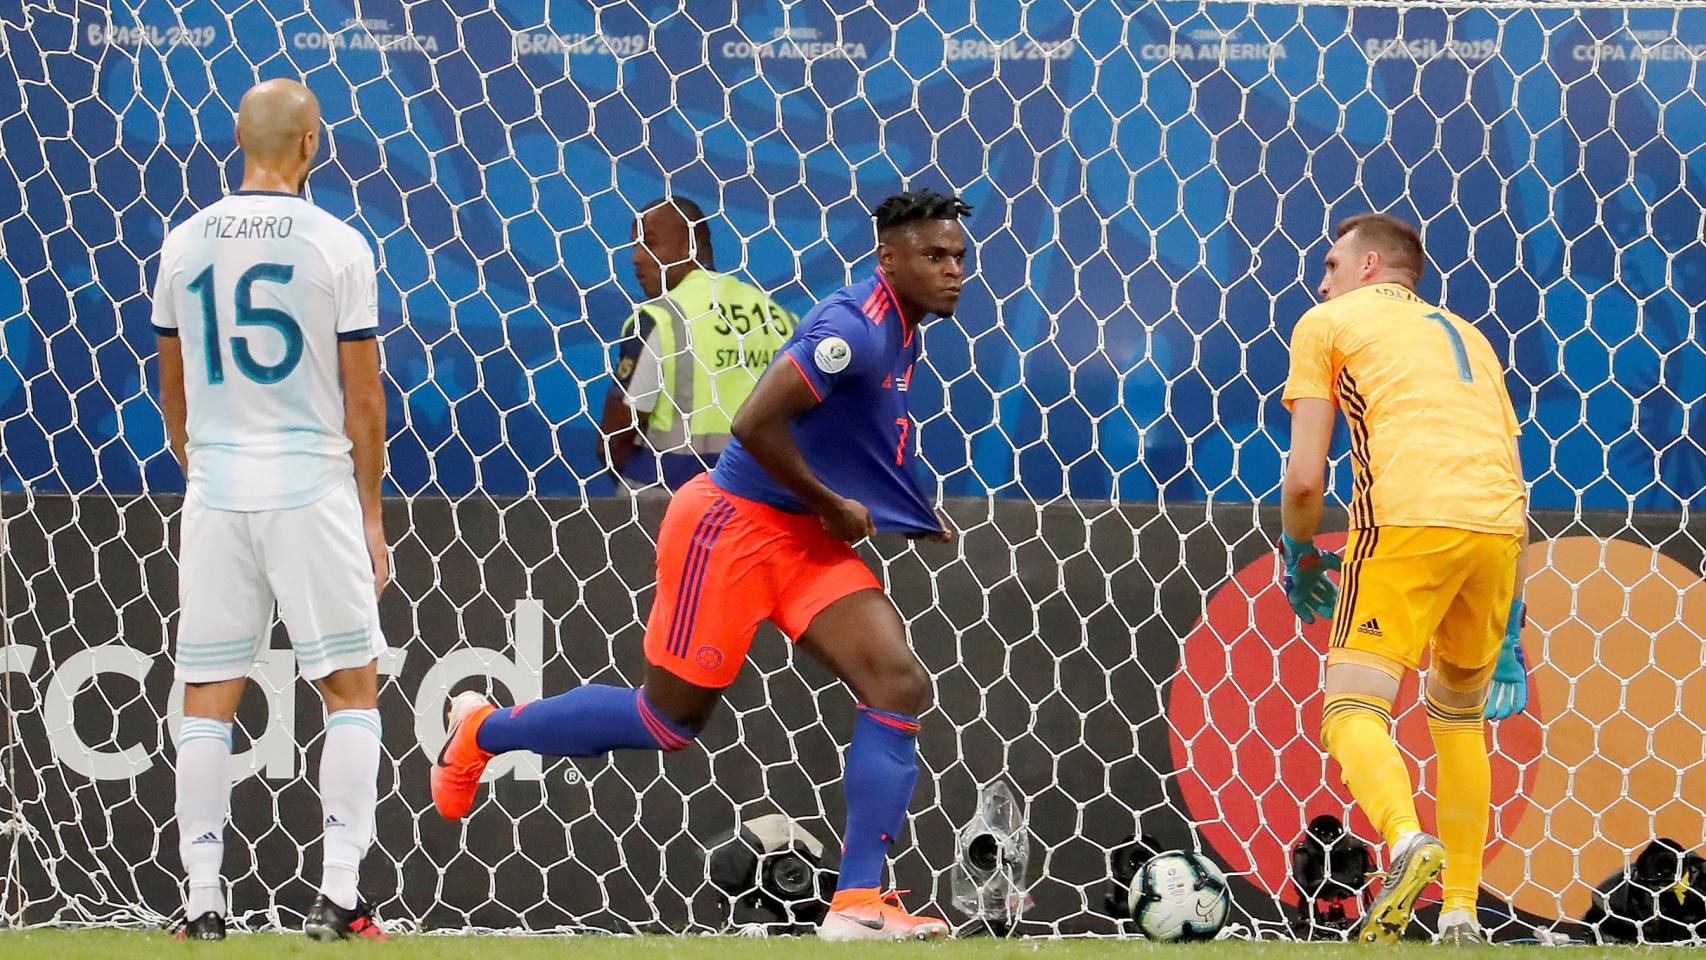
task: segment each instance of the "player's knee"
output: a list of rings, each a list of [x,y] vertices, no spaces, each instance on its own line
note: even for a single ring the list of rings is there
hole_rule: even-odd
[[[933,687],[930,675],[917,660],[913,659],[897,672],[894,682],[894,695],[900,710],[917,717],[930,705],[933,692]]]
[[[1343,745],[1339,742],[1349,729],[1360,723],[1373,722],[1377,729],[1389,731],[1392,721],[1391,713],[1392,701],[1381,697],[1351,694],[1329,694],[1324,704],[1320,731],[1320,743],[1332,756],[1339,757],[1343,752]]]
[[[933,699],[933,684],[932,679],[926,671],[920,666],[913,672],[911,684],[911,699],[913,705],[910,712],[915,716],[921,715],[931,706]]]
[[[1493,664],[1475,669],[1457,667],[1436,661],[1430,674],[1425,693],[1430,726],[1437,722],[1466,721],[1480,722],[1487,701]]]
[[[917,716],[928,707],[932,693],[932,682],[929,674],[914,657],[897,658],[879,667],[855,688],[855,692],[866,705],[880,710]]]
[[[1490,682],[1497,665],[1496,659],[1478,667],[1464,667],[1436,658],[1429,673],[1427,695],[1441,703],[1452,706],[1471,706],[1485,701]]]
[[[337,670],[314,682],[329,713],[344,710],[364,710],[377,708],[378,685],[376,660],[363,666]]]
[[[186,682],[184,689],[184,716],[216,720],[225,723],[233,723],[245,685],[245,680],[238,680],[197,683]]]

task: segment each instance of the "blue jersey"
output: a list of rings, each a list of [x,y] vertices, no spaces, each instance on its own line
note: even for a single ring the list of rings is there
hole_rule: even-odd
[[[793,363],[821,401],[791,423],[792,435],[808,467],[830,489],[867,507],[879,532],[936,534],[942,526],[914,471],[916,440],[907,405],[908,391],[922,343],[916,330],[907,330],[891,288],[879,277],[841,289],[814,307],[801,322],[772,363]],[[736,439],[724,450],[710,478],[729,493],[796,513],[810,512],[802,501],[763,469]]]

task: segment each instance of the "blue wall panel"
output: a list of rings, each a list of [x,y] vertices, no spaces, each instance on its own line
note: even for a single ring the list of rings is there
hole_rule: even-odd
[[[1701,236],[1706,108],[1690,73],[1706,54],[1706,10],[1476,7],[1472,9],[1115,2],[1007,4],[858,2],[635,4],[420,2],[171,4],[154,0],[108,12],[90,3],[0,16],[0,322],[0,478],[8,489],[166,491],[180,487],[147,385],[149,290],[162,231],[236,184],[235,101],[257,78],[302,75],[323,101],[331,150],[310,183],[312,199],[362,228],[380,250],[394,488],[415,495],[608,493],[592,453],[610,343],[637,296],[626,249],[632,208],[671,188],[712,210],[720,266],[746,272],[796,310],[869,269],[869,206],[902,185],[950,185],[974,203],[975,275],[958,316],[927,331],[931,369],[914,393],[925,458],[948,494],[1242,500],[1274,497],[1288,422],[1278,400],[1291,324],[1309,306],[1330,221],[1373,206],[1421,219],[1436,271],[1422,289],[1478,323],[1508,362],[1537,506],[1677,509],[1706,490],[1701,418],[1706,362],[1694,320],[1706,294]]]

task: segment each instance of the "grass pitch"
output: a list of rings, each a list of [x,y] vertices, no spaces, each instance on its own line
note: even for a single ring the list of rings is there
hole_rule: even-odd
[[[803,938],[547,936],[401,936],[383,944],[356,943],[321,945],[296,935],[238,934],[219,944],[177,944],[165,933],[104,930],[0,931],[0,960],[119,960],[187,956],[202,960],[254,960],[303,957],[372,957],[376,960],[488,960],[496,955],[505,960],[740,960],[795,960],[806,950],[817,960],[872,957],[950,960],[1156,960],[1173,953],[1186,960],[1370,960],[1374,951],[1360,946],[1236,941],[1180,945],[1153,944],[1138,940],[1015,940],[969,939],[930,944],[822,944]],[[1701,952],[1689,948],[1583,947],[1566,948],[1558,960],[1632,960],[1636,957],[1699,960]],[[1445,960],[1466,955],[1461,951],[1417,943],[1378,950],[1381,960]],[[1546,947],[1492,948],[1533,954]]]

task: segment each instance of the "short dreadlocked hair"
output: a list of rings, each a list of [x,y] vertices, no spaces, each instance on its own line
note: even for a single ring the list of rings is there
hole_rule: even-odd
[[[903,192],[889,197],[880,203],[872,212],[879,235],[896,228],[924,219],[957,220],[962,216],[971,213],[973,208],[956,195],[930,190]]]

